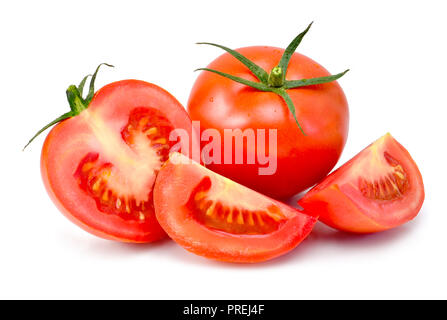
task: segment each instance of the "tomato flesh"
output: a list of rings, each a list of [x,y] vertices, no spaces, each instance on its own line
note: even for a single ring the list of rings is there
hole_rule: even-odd
[[[417,166],[406,149],[395,140],[391,135],[387,134],[376,141],[326,178],[304,196],[298,203],[310,212],[316,212],[319,216],[321,221],[335,228],[345,231],[359,233],[369,233],[381,231],[396,227],[414,218],[418,213],[424,201],[424,188],[422,178]]]
[[[250,263],[268,260],[286,253],[297,246],[311,231],[317,219],[280,202],[267,197],[224,177],[217,174],[194,162],[186,163],[181,160],[185,157],[174,152],[159,173],[154,189],[154,205],[157,218],[163,228],[171,238],[189,251],[205,257],[222,261]]]
[[[190,120],[183,107],[168,93],[155,85],[135,80],[124,80],[107,85],[96,93],[88,108],[75,117],[65,120],[54,127],[45,141],[41,158],[42,175],[48,192],[58,207],[66,216],[86,230],[101,237],[129,242],[150,242],[162,238],[166,235],[156,220],[153,204],[153,186],[158,172],[164,162],[168,159],[169,150],[177,141],[169,141],[169,134],[175,128],[182,128],[192,133]],[[193,144],[189,141],[185,149]]]

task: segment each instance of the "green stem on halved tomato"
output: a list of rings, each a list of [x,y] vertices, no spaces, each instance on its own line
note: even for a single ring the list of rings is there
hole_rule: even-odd
[[[312,25],[312,22],[305,30],[295,37],[285,50],[277,66],[272,69],[270,73],[265,70],[238,52],[224,46],[212,43],[204,42],[197,43],[211,45],[223,49],[241,62],[255,75],[259,82],[251,81],[225,73],[220,71],[207,68],[200,68],[195,71],[201,70],[215,73],[219,75],[240,83],[262,91],[273,92],[279,95],[287,105],[302,133],[305,134],[297,119],[294,105],[292,100],[286,90],[295,88],[326,83],[334,81],[343,76],[349,69],[337,74],[329,76],[308,79],[286,80],[286,75],[289,62],[293,54]]]
[[[47,129],[56,124],[66,119],[79,115],[83,110],[87,109],[95,93],[94,86],[97,74],[101,66],[104,65],[111,67],[115,66],[105,63],[101,63],[96,69],[93,75],[90,74],[84,77],[78,86],[74,85],[70,85],[66,91],[67,98],[70,106],[71,110],[65,113],[57,118],[46,125],[35,134],[24,147],[23,150],[39,135]],[[91,78],[89,86],[89,90],[85,98],[82,97],[84,87],[89,76]]]

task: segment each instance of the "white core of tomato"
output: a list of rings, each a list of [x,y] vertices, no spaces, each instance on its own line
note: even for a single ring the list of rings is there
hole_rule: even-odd
[[[134,145],[131,147],[123,141],[121,134],[121,130],[127,123],[123,123],[120,130],[112,130],[111,126],[107,125],[100,116],[88,109],[79,114],[91,129],[97,140],[94,146],[92,146],[92,151],[97,151],[100,155],[100,161],[109,162],[113,164],[111,174],[107,181],[108,187],[116,192],[117,196],[126,198],[131,197],[135,198],[137,205],[142,201],[147,201],[149,192],[155,182],[156,174],[161,167],[162,163],[160,157],[155,149],[150,145],[150,141],[144,133],[136,132],[134,136]]]
[[[386,140],[391,137],[389,133],[388,133],[377,140],[366,149],[361,153],[363,153],[356,162],[354,162],[350,172],[350,176],[362,177],[369,181],[378,181],[387,176],[396,172],[401,172],[403,168],[399,165],[395,166],[390,165],[385,157]]]

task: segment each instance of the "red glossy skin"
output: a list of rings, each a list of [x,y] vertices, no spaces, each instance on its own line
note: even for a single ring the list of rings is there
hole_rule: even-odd
[[[311,231],[318,219],[256,192],[221,176],[196,163],[182,164],[177,164],[170,159],[166,162],[158,175],[154,190],[154,203],[157,218],[163,228],[171,238],[186,249],[198,255],[208,258],[226,262],[253,263],[269,260],[284,254],[296,247]],[[205,214],[191,204],[196,198],[198,190],[203,190],[207,193],[204,199],[214,199],[220,206],[216,205],[212,211]],[[262,215],[263,225],[252,215],[251,219],[246,213],[251,210],[260,211],[269,211],[281,217],[278,224],[266,215]],[[239,221],[238,217],[244,211],[243,221]],[[208,217],[209,221],[203,222],[202,217]],[[204,182],[206,187],[198,189]],[[262,234],[258,234],[259,229],[263,230]]]
[[[311,190],[298,203],[309,212],[319,215],[321,221],[334,228],[344,231],[358,233],[371,233],[387,230],[403,224],[416,217],[423,203],[425,195],[422,177],[416,164],[406,149],[389,134],[387,134],[366,148],[345,164],[331,174]],[[391,180],[382,178],[389,176],[394,174]],[[369,184],[363,182],[368,180]]]
[[[236,128],[269,129],[278,129],[277,171],[274,175],[266,176],[258,175],[259,162],[253,165],[221,164],[209,164],[210,169],[258,191],[276,198],[288,197],[304,190],[324,178],[337,163],[347,139],[349,118],[347,101],[342,89],[337,82],[292,89],[288,92],[295,106],[297,118],[306,134],[302,134],[287,106],[279,96],[270,92],[262,92],[209,72],[201,72],[192,89],[188,103],[188,109],[191,119],[200,121],[202,131],[209,128],[216,128],[223,136],[223,130]],[[296,53],[291,58],[286,76],[287,80],[319,77],[330,75],[328,71],[314,61],[303,55]],[[275,67],[283,54],[283,49],[259,46],[243,48],[236,50],[268,71]],[[208,67],[253,81],[258,81],[245,66],[229,54],[225,53],[212,62]]]
[[[139,149],[133,149],[126,144],[122,135],[123,128],[127,126],[131,113],[139,108],[153,108],[161,111],[174,127],[191,131],[191,122],[185,110],[175,98],[166,91],[155,85],[137,80],[124,80],[107,85],[96,93],[88,108],[75,117],[66,120],[56,125],[46,138],[41,155],[41,169],[43,181],[51,198],[62,213],[75,223],[87,231],[100,237],[128,242],[151,242],[166,236],[156,219],[152,208],[144,220],[132,219],[124,219],[118,215],[100,210],[94,198],[81,187],[76,175],[81,163],[88,153],[98,153],[101,163],[111,163],[114,170],[118,169],[122,192],[127,192],[132,196],[132,188],[138,185],[143,185],[138,190],[147,196],[151,191],[155,178],[154,168],[146,163],[150,160],[139,156]],[[132,171],[138,172],[139,177],[132,177]],[[138,147],[144,148],[145,139]]]

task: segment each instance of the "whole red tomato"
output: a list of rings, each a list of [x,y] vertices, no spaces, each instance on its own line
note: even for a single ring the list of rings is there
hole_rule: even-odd
[[[258,169],[268,165],[261,163],[257,157],[255,164],[238,164],[210,163],[208,168],[262,193],[278,198],[291,196],[313,185],[325,177],[338,161],[347,139],[349,117],[347,100],[340,85],[333,80],[339,78],[343,73],[333,76],[319,64],[302,54],[293,53],[308,28],[285,50],[279,48],[263,46],[246,47],[233,51],[225,47],[213,44],[227,51],[211,63],[199,76],[192,89],[187,106],[191,119],[200,121],[201,133],[208,129],[217,129],[223,138],[225,129],[266,129],[266,136],[269,129],[277,129],[276,173],[269,175],[260,175]],[[247,156],[247,142],[241,146],[233,146],[233,154],[240,152]],[[279,65],[283,74],[275,78]],[[224,155],[224,143],[221,148],[222,159]],[[258,84],[264,86],[259,89],[252,87]],[[296,119],[291,111],[295,107]],[[202,140],[202,147],[209,142]],[[291,81],[296,79],[306,79],[299,81]],[[249,83],[240,83],[247,79]],[[252,62],[260,68],[253,67]],[[287,93],[290,98],[287,104]],[[284,52],[290,56],[285,58]],[[276,152],[270,148],[271,154]]]

